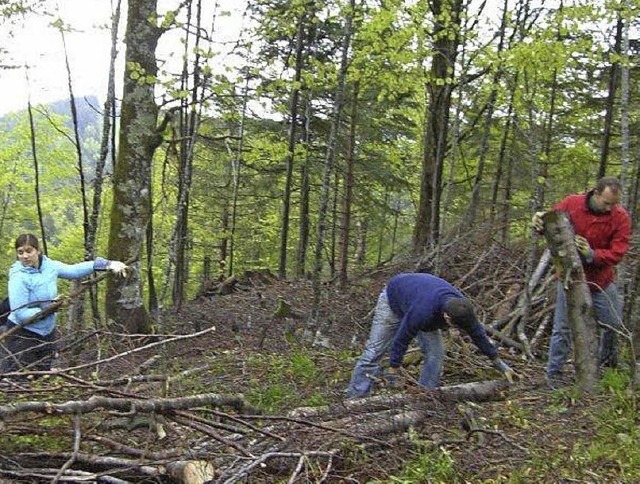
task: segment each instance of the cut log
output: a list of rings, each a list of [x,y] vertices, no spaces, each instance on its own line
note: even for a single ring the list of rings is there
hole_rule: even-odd
[[[567,306],[567,318],[573,339],[575,359],[575,366],[578,386],[587,393],[594,392],[597,381],[598,371],[598,356],[597,323],[594,312],[591,295],[585,279],[583,267],[575,245],[573,228],[564,212],[551,211],[546,213],[544,217],[545,227],[545,237],[553,258],[557,273],[565,291]]]
[[[206,461],[198,460],[191,460],[189,461],[178,461],[170,463],[166,465],[168,475],[177,481],[184,484],[203,484],[216,478],[213,465]]]
[[[504,398],[503,391],[509,387],[509,383],[505,380],[492,380],[440,387],[436,389],[423,389],[418,393],[403,393],[391,395],[376,395],[371,397],[352,400],[346,400],[338,404],[314,407],[302,407],[292,410],[288,415],[292,418],[308,418],[331,414],[336,415],[343,413],[352,413],[381,410],[400,407],[415,404],[423,396],[431,399],[435,398],[446,401],[486,401]]]

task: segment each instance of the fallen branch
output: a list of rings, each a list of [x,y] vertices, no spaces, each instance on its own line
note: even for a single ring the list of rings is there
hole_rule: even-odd
[[[2,374],[5,376],[24,375],[28,374],[37,375],[58,375],[106,363],[129,356],[136,353],[160,346],[187,339],[196,338],[210,332],[215,331],[216,327],[212,325],[211,327],[196,333],[176,336],[166,340],[158,341],[121,353],[105,358],[88,363],[51,371],[15,372],[9,372]]]
[[[97,435],[91,434],[84,437],[87,440],[102,444],[102,445],[119,453],[126,454],[139,459],[157,461],[173,459],[181,456],[181,452],[175,449],[171,449],[163,452],[154,452],[148,449],[141,450],[119,442],[101,435]]]
[[[148,477],[157,477],[166,474],[166,469],[160,465],[153,465],[153,463],[146,461],[142,463],[137,459],[129,459],[107,456],[101,456],[80,452],[75,455],[75,459],[76,463],[94,466],[98,466],[107,469],[122,469],[128,472],[134,471]],[[72,457],[72,453],[57,453],[38,452],[36,453],[24,453],[20,455],[21,475],[38,477],[44,469],[27,469],[29,462],[47,462],[55,459],[66,461]],[[68,470],[67,475],[73,475],[76,473],[87,476],[96,474],[80,471]],[[47,469],[49,476],[45,475],[50,481],[56,474],[59,469]],[[11,472],[3,468],[1,473]],[[92,480],[87,479],[87,482],[97,482]],[[76,482],[83,482],[79,478]],[[118,472],[111,470],[114,473]]]
[[[138,413],[161,413],[174,410],[188,409],[194,407],[211,405],[221,407],[226,406],[241,411],[250,407],[241,396],[213,394],[201,394],[185,397],[148,399],[115,398],[94,396],[85,401],[71,401],[63,403],[55,403],[38,401],[22,402],[0,406],[0,419],[5,419],[10,416],[23,412],[30,412],[61,415],[68,414],[84,414],[103,409],[114,410],[127,413],[132,415]]]
[[[524,349],[523,344],[506,335],[490,326],[486,325],[485,328],[486,332],[493,338],[498,339],[503,345],[511,347],[517,349],[521,351]]]
[[[229,484],[237,482],[244,477],[248,476],[252,469],[266,463],[269,459],[280,458],[299,459],[302,457],[306,458],[313,457],[322,457],[327,458],[331,463],[333,456],[339,451],[335,450],[329,451],[319,451],[297,452],[271,452],[262,455],[230,476],[223,476],[220,480],[225,484]]]
[[[200,432],[228,447],[235,449],[241,454],[246,457],[253,457],[251,453],[235,442],[220,435],[208,426],[177,415],[174,415],[171,419],[176,422]]]
[[[371,397],[352,400],[346,400],[337,404],[317,407],[301,407],[288,413],[291,418],[305,418],[316,417],[329,414],[334,415],[344,412],[354,413],[379,409],[397,408],[408,405],[414,405],[419,402],[421,397],[435,398],[440,400],[453,401],[467,400],[472,401],[486,401],[501,397],[501,392],[509,388],[509,384],[505,379],[488,381],[467,383],[440,387],[436,389],[421,389],[420,393],[385,395],[376,395]]]

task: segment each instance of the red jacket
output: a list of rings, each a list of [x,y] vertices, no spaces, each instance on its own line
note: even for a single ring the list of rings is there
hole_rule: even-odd
[[[621,260],[629,248],[629,241],[631,233],[631,222],[628,212],[620,205],[615,205],[609,213],[596,213],[589,209],[588,203],[593,191],[584,194],[578,194],[570,195],[553,206],[554,210],[563,211],[567,214],[576,234],[585,237],[594,252],[594,258],[591,264],[584,263],[585,276],[592,292],[605,289],[608,285],[615,281],[615,267]]]

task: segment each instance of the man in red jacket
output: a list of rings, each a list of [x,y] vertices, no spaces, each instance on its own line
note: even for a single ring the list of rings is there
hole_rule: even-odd
[[[583,264],[586,280],[589,286],[597,319],[604,328],[600,341],[599,354],[601,366],[615,367],[617,363],[616,331],[621,325],[622,309],[617,287],[615,266],[620,262],[628,249],[631,232],[631,221],[628,213],[620,204],[622,188],[620,182],[615,177],[603,177],[597,183],[596,187],[586,193],[569,195],[553,206],[553,210],[565,212],[573,226],[575,234],[575,242]],[[570,331],[567,324],[567,310],[565,294],[562,283],[558,282],[554,322],[548,357],[547,376],[551,384],[563,381],[562,371],[570,349]],[[543,211],[534,215],[532,223],[535,229],[541,232],[544,228],[542,221]]]

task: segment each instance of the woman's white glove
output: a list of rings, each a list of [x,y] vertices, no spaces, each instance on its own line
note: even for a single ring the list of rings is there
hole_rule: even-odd
[[[129,267],[121,261],[111,260],[107,264],[106,269],[112,272],[113,274],[127,278]]]

